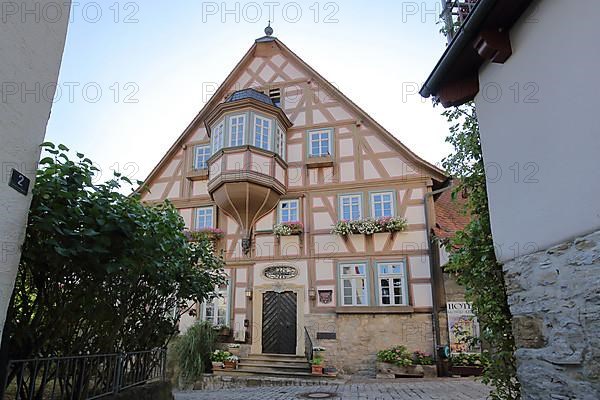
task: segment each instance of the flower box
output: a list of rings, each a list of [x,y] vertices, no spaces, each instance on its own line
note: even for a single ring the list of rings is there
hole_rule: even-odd
[[[273,233],[279,237],[284,236],[288,236],[301,235],[304,230],[303,224],[297,220],[293,222],[287,222],[276,224],[273,228]]]
[[[331,233],[343,236],[354,234],[372,235],[376,233],[387,232],[399,232],[405,230],[407,226],[407,222],[406,219],[399,217],[383,217],[376,219],[370,218],[359,220],[342,220],[332,227]]]
[[[223,362],[212,361],[212,367],[213,371],[218,370],[223,368]]]
[[[183,232],[189,241],[195,242],[203,240],[207,240],[216,241],[221,239],[224,237],[224,233],[222,230],[215,228],[204,228],[199,230],[189,231]]]

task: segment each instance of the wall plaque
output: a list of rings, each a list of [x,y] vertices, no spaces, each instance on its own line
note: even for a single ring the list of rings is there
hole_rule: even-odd
[[[28,193],[30,183],[30,179],[16,170],[12,168],[9,184],[10,188],[11,187],[20,193],[26,196]]]
[[[266,278],[279,280],[288,279],[292,279],[298,276],[298,269],[292,266],[284,265],[278,265],[276,266],[272,266],[268,267],[263,270],[263,274]]]

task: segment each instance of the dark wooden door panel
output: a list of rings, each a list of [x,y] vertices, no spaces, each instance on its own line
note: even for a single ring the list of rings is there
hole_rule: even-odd
[[[263,328],[262,339],[263,353],[280,354],[296,354],[297,306],[297,294],[293,292],[266,292],[263,297]]]

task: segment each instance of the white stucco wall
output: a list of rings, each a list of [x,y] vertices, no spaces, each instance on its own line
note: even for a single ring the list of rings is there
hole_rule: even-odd
[[[30,178],[32,187],[40,151],[39,145],[43,142],[52,104],[51,99],[57,79],[65,43],[70,1],[55,2],[55,7],[63,7],[60,19],[54,19],[57,14],[47,15],[24,12],[28,10],[40,9],[38,1],[26,0],[3,6],[0,21],[0,160],[2,179],[0,183],[0,338],[5,320],[7,307],[13,288],[20,255],[20,247],[24,238],[27,215],[31,200],[31,187],[27,198],[8,186],[11,170],[15,168]],[[37,100],[35,91],[45,90]],[[34,92],[26,94],[25,90]],[[41,89],[36,89],[37,84]]]
[[[600,13],[600,3],[596,0],[582,0],[575,2],[559,0],[546,0],[533,3],[531,12],[525,14],[511,31],[512,57],[504,64],[489,64],[480,70],[480,91],[476,98],[488,184],[492,229],[498,258],[503,261],[544,249],[600,227],[600,113],[597,96],[600,91],[600,50],[598,46],[597,17]]]

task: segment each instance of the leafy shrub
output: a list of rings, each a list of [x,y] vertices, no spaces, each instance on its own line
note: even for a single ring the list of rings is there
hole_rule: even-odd
[[[196,380],[206,371],[211,360],[216,343],[216,334],[209,322],[198,322],[190,327],[185,334],[179,337],[174,347],[177,362],[180,375],[183,380],[188,382],[192,382]]]
[[[394,364],[398,366],[408,366],[413,365],[413,355],[407,350],[405,346],[396,346],[389,349],[380,351],[377,354],[377,360],[381,362],[385,362]]]
[[[485,367],[489,365],[489,358],[486,352],[482,353],[457,353],[452,355],[451,360],[453,366],[476,366]]]
[[[432,365],[434,364],[434,360],[431,354],[423,352],[416,350],[413,354],[413,360],[414,364],[419,365]]]

